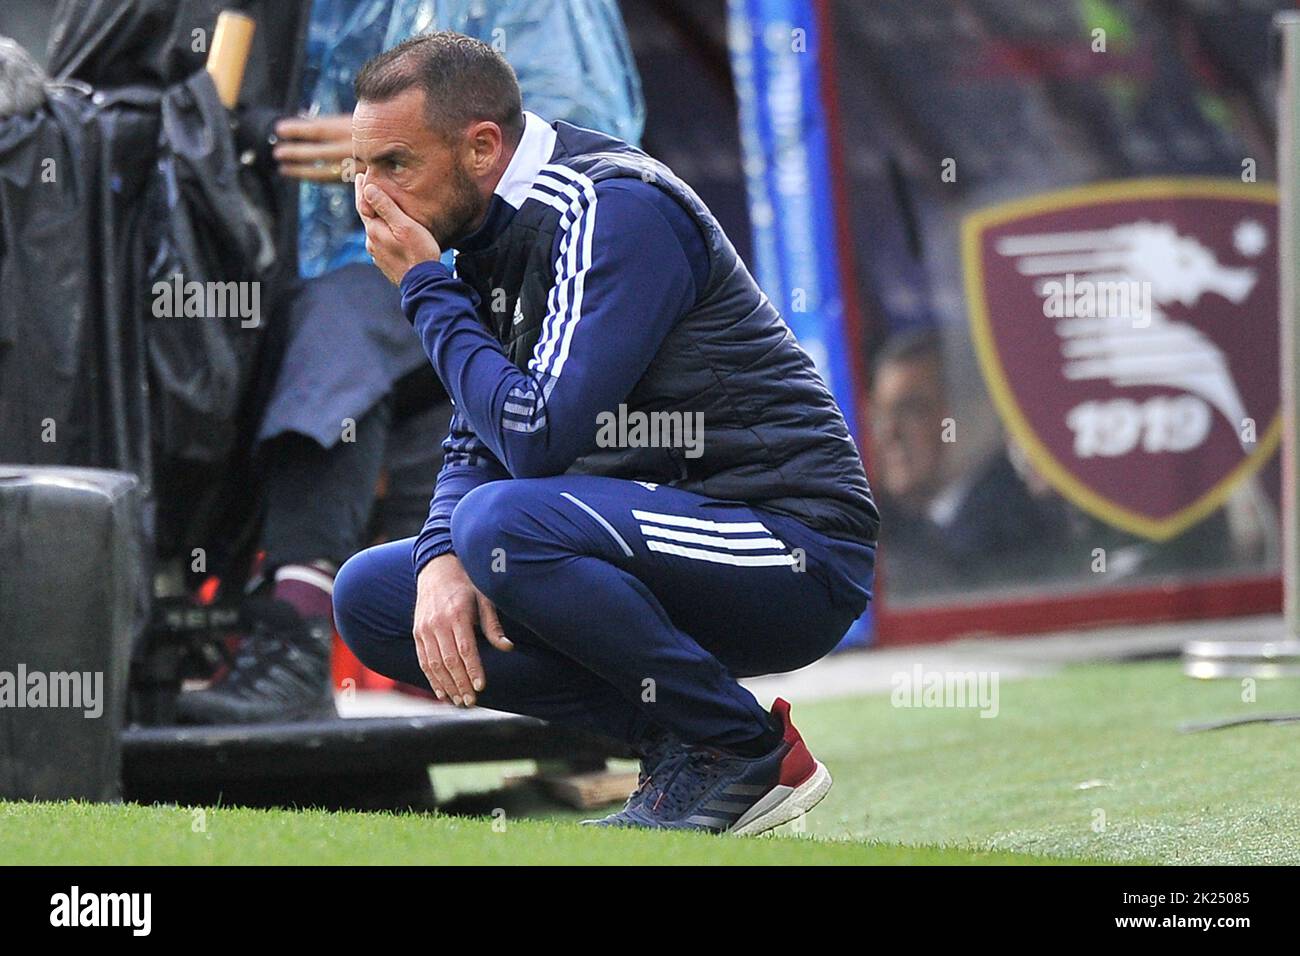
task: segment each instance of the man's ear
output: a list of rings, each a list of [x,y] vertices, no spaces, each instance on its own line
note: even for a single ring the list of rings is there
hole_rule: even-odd
[[[466,139],[469,149],[469,167],[472,174],[477,177],[487,176],[495,168],[503,152],[504,140],[502,129],[495,123],[487,120],[473,123],[466,132]]]

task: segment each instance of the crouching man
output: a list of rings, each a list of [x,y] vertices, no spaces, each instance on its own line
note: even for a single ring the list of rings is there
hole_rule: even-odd
[[[575,725],[626,741],[642,756],[641,784],[623,809],[597,824],[758,833],[793,819],[820,801],[832,781],[796,732],[784,700],[766,712],[736,678],[797,669],[829,653],[869,602],[879,518],[857,449],[817,372],[701,200],[662,163],[610,136],[524,112],[513,70],[490,46],[457,34],[434,33],[407,41],[369,62],[357,77],[353,137],[357,165],[356,200],[375,263],[401,290],[403,308],[456,407],[427,522],[419,537],[365,550],[342,567],[333,590],[337,623],[344,640],[367,666],[410,683],[426,680],[440,698]],[[437,261],[446,247],[457,250],[455,272]]]

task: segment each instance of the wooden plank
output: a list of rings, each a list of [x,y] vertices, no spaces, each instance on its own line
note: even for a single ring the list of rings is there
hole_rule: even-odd
[[[555,799],[577,809],[590,809],[624,802],[637,786],[638,774],[634,772],[597,771],[577,774],[553,775],[543,775],[536,778],[543,788]]]

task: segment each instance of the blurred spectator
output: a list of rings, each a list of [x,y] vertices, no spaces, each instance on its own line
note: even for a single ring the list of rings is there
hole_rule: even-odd
[[[1140,575],[1176,573],[1231,565],[1241,558],[1227,515],[1222,509],[1170,542],[1153,542],[1114,528],[1070,505],[1038,474],[1023,451],[1008,438],[974,468],[962,469],[951,450],[961,430],[948,405],[941,337],[934,331],[900,333],[890,339],[876,357],[870,400],[872,481],[884,515],[882,545],[890,596],[898,598],[1072,579],[1077,583],[1113,584]]]
[[[946,396],[942,347],[937,332],[907,332],[892,337],[876,358],[869,408],[872,424],[872,483],[880,500],[883,517],[882,546],[890,595],[905,596],[922,592],[959,589],[992,581],[1032,576],[1046,557],[1060,548],[1066,533],[1063,512],[1053,495],[1033,495],[1006,454],[999,449],[978,468],[963,474],[955,469],[950,451],[957,434]]]

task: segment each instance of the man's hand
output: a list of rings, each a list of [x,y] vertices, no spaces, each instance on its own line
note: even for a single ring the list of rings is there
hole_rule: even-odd
[[[508,651],[514,647],[506,637],[492,602],[476,591],[455,554],[447,554],[430,561],[418,576],[413,632],[420,667],[439,699],[449,699],[458,706],[470,707],[475,703],[475,694],[485,686],[485,675],[478,655],[475,628],[477,624],[489,642],[499,650]]]
[[[362,219],[367,236],[366,249],[376,265],[393,284],[397,285],[412,266],[441,258],[442,250],[428,229],[409,217],[390,196],[377,186],[369,183],[365,174],[360,174],[355,178],[356,208]]]
[[[288,177],[316,182],[341,184],[345,182],[344,171],[352,168],[350,162],[353,152],[350,115],[343,114],[309,118],[300,117],[281,119],[276,126],[276,134],[280,141],[273,149],[273,156],[279,164],[279,172]]]

